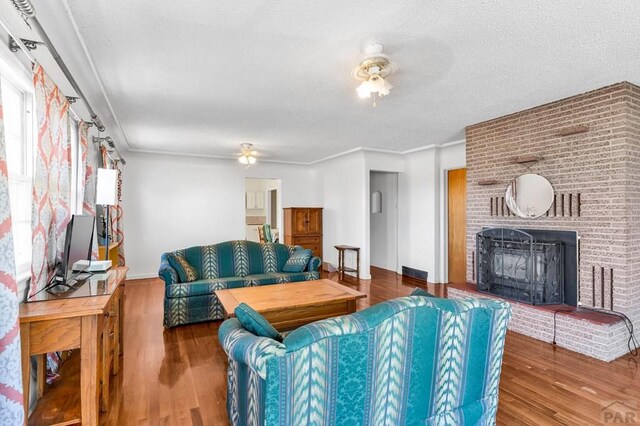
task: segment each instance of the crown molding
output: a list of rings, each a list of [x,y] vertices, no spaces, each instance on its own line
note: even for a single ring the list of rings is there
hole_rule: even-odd
[[[131,145],[121,123],[116,114],[105,88],[104,84],[87,46],[81,34],[78,26],[70,8],[67,0],[62,0],[63,6],[71,24],[74,33],[81,47],[85,57],[93,75],[97,82],[101,93],[116,125],[122,137],[122,143],[123,141],[126,149],[130,149]]]
[[[325,157],[306,163],[303,164],[308,165],[313,165],[317,164],[337,158],[349,155],[358,152],[360,152],[364,149],[361,147],[357,147],[355,148]]]
[[[422,151],[433,149],[440,149],[465,143],[464,139],[456,141],[450,142],[440,145],[432,144],[404,151],[399,151],[384,149],[363,147],[361,146],[312,161],[308,162],[302,162],[262,159],[258,157],[258,161],[265,163],[283,164],[301,166],[310,166],[318,164],[355,153],[360,152],[364,152],[381,153],[391,155],[407,155]],[[188,157],[237,161],[237,157],[233,156],[223,156],[207,154],[198,154],[178,152],[129,148],[128,152],[147,154]]]
[[[438,146],[440,148],[444,148],[461,144],[465,144],[466,143],[466,139],[462,139],[460,140],[454,141],[443,144]]]
[[[440,149],[466,143],[465,139],[454,141],[439,145],[433,144],[402,151],[363,147],[359,147],[349,150],[306,163],[301,163],[299,164],[313,165],[344,156],[357,152],[371,152],[388,154],[393,155],[407,155],[422,151],[433,149]]]
[[[433,144],[432,144],[404,151],[400,154],[405,155],[406,155],[415,153],[428,150],[439,148],[440,146]]]
[[[135,148],[129,148],[127,152],[146,154],[170,156],[176,156],[192,158],[212,159],[238,161],[238,156],[224,156],[208,154],[197,154],[191,153],[156,150],[139,149]],[[310,165],[310,163],[278,160],[263,159],[259,157],[257,157],[258,162],[293,165],[301,166]]]

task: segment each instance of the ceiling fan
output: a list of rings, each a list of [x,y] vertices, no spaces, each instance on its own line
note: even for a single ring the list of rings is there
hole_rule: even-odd
[[[365,47],[365,56],[358,66],[353,69],[352,76],[362,82],[356,90],[361,98],[369,98],[373,97],[373,106],[377,106],[376,98],[388,95],[393,86],[385,79],[399,68],[396,63],[390,61],[388,56],[384,52],[384,47],[380,44],[373,44]]]
[[[256,150],[252,150],[252,144],[248,143],[243,143],[240,150],[239,155],[238,161],[244,165],[248,168],[252,165],[256,163],[256,157],[258,154]]]

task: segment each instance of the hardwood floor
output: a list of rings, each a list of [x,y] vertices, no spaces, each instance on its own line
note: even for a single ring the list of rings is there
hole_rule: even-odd
[[[226,357],[217,341],[218,322],[191,325],[164,330],[162,326],[163,298],[163,284],[159,279],[127,281],[125,306],[126,312],[123,370],[111,383],[111,408],[100,418],[103,425],[227,425],[225,401],[226,389]],[[508,333],[500,389],[498,425],[601,424],[601,408],[611,400],[640,405],[640,380],[637,364],[624,357],[612,363],[605,363],[513,333]],[[79,417],[79,381],[78,352],[62,367],[62,378],[49,387],[30,418],[29,424],[46,425],[61,422],[71,422]],[[349,279],[341,282],[367,294],[367,298],[358,301],[358,309],[395,297],[409,294],[418,282],[402,278],[394,273],[374,268],[372,281]],[[428,284],[428,291],[446,298],[446,286]],[[329,278],[337,281],[337,274],[329,274]],[[635,417],[640,422],[640,413]]]

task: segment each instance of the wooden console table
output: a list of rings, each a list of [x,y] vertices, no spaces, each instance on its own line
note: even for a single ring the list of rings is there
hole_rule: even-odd
[[[108,388],[111,359],[113,363],[112,374],[117,374],[119,367],[119,356],[122,352],[123,345],[124,301],[124,284],[128,268],[120,267],[109,270],[106,282],[107,290],[104,295],[50,300],[22,303],[19,308],[25,417],[25,423],[28,423],[29,392],[31,371],[30,355],[38,355],[38,395],[41,396],[44,390],[45,353],[80,348],[81,420],[83,425],[98,425],[100,402],[105,410],[108,405],[109,392]],[[102,402],[99,398],[102,383]]]

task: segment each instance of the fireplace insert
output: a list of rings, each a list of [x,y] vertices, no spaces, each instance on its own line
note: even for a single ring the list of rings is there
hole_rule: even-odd
[[[562,241],[538,241],[530,234],[521,230],[509,228],[489,228],[481,231],[476,235],[476,247],[477,287],[478,291],[494,294],[503,297],[534,305],[551,304],[564,304],[564,246]]]

